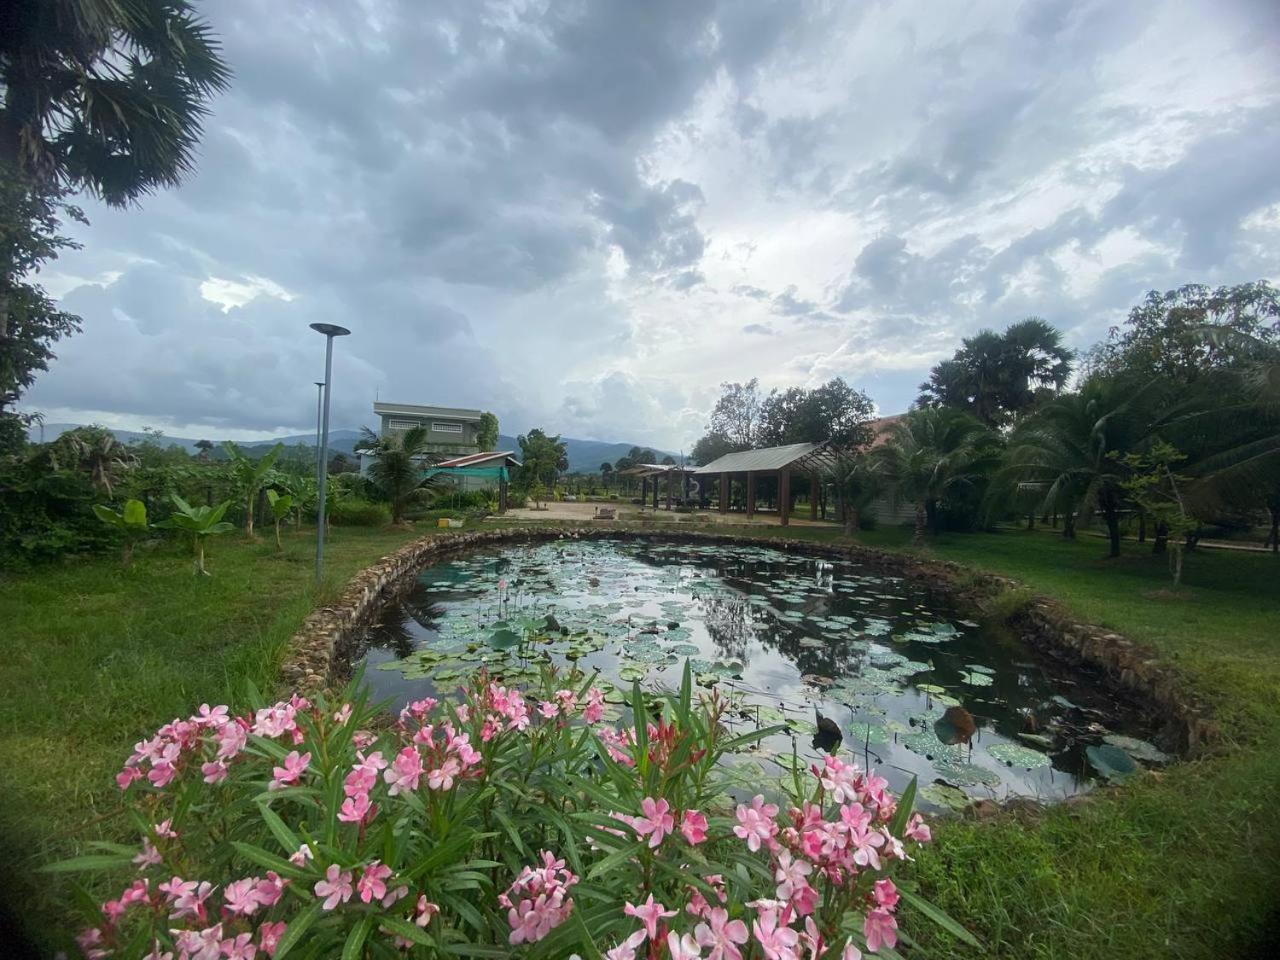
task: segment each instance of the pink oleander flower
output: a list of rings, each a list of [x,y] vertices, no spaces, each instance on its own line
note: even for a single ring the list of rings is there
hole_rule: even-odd
[[[799,940],[798,932],[784,925],[779,925],[779,911],[773,907],[764,907],[759,910],[757,919],[752,923],[752,931],[761,949],[766,960],[795,960],[795,949]]]
[[[842,951],[840,960],[862,960],[862,953],[854,943],[851,938],[847,939]]]
[[[180,954],[190,960],[218,960],[221,954],[222,924],[220,923],[203,930],[171,930]]]
[[[739,822],[733,829],[734,834],[744,840],[750,851],[757,852],[763,843],[772,850],[775,844],[774,837],[779,829],[774,819],[778,812],[778,807],[774,804],[765,804],[763,795],[757,795],[753,798],[751,808],[739,803],[736,809],[736,816]]]
[[[171,880],[159,885],[160,892],[165,894],[173,910],[170,915],[171,919],[195,918],[203,921],[206,917],[205,901],[215,889],[210,882],[184,881],[175,875]]]
[[[439,913],[439,906],[432,902],[428,901],[425,895],[420,895],[415,910],[413,921],[416,925],[422,928],[427,927],[434,916]]]
[[[742,960],[740,947],[748,941],[749,936],[746,924],[741,920],[729,920],[727,911],[722,908],[712,908],[706,922],[697,924],[694,930],[694,935],[699,945],[711,949],[706,960]]]
[[[363,730],[354,732],[352,738],[353,745],[358,749],[362,750],[375,743],[377,739],[376,735],[369,731]]]
[[[143,838],[142,849],[137,855],[133,857],[132,862],[138,866],[139,870],[144,870],[148,867],[162,864],[162,858],[150,838]]]
[[[257,879],[255,887],[255,896],[260,904],[265,907],[273,906],[280,900],[283,895],[284,888],[289,881],[284,880],[274,871],[268,871],[265,878]]]
[[[259,928],[259,944],[262,950],[270,957],[274,956],[279,940],[286,930],[286,923],[282,921],[263,923]]]
[[[220,727],[215,736],[215,741],[218,745],[216,759],[223,762],[236,758],[247,744],[248,730],[239,722],[230,722]]]
[[[191,718],[191,722],[201,727],[219,727],[229,722],[228,709],[227,705],[219,705],[212,708],[206,703],[200,706],[197,714]]]
[[[150,903],[149,881],[145,879],[137,880],[121,894],[120,903],[127,908],[135,903],[142,904]]]
[[[449,790],[453,788],[455,779],[461,772],[461,765],[458,759],[451,757],[444,761],[439,768],[431,770],[428,776],[428,788],[434,790]]]
[[[917,842],[923,844],[931,841],[931,832],[929,827],[924,821],[922,816],[918,813],[914,813],[910,818],[904,831],[904,836]]]
[[[395,796],[402,792],[416,790],[423,771],[422,757],[413,746],[402,748],[389,768],[383,773],[384,780],[390,785],[389,794]]]
[[[291,703],[281,702],[271,707],[263,708],[257,711],[255,715],[255,720],[250,731],[255,735],[270,739],[293,733],[296,729],[296,709]]]
[[[340,725],[345,725],[352,715],[353,707],[351,703],[344,703],[342,707],[334,713],[333,720]]]
[[[254,960],[257,953],[257,948],[252,942],[252,934],[248,932],[243,932],[234,937],[223,940],[220,945],[223,956],[228,960]]]
[[[311,753],[300,754],[295,749],[286,755],[283,766],[277,766],[273,768],[273,779],[268,785],[268,790],[275,790],[298,785],[301,777],[309,765],[311,758]]]
[[[640,837],[649,836],[648,847],[657,848],[664,837],[675,830],[674,818],[670,812],[670,804],[664,799],[656,799],[645,797],[641,802],[641,809],[643,816],[633,821],[633,828]]]
[[[557,704],[549,701],[541,701],[538,707],[538,710],[541,716],[546,719],[553,719],[558,715],[559,709]]]
[[[666,941],[670,960],[701,960],[701,950],[698,944],[692,936],[688,934],[682,936],[671,930],[667,935]]]
[[[557,690],[554,695],[560,706],[562,712],[567,716],[573,713],[577,707],[577,696],[573,691],[566,689]]]
[[[345,799],[337,816],[338,821],[350,823],[361,823],[368,819],[372,819],[374,808],[367,793],[361,793],[350,796]]]
[[[619,944],[613,948],[606,951],[604,955],[607,960],[635,960],[636,950],[647,936],[644,929],[635,931]]]
[[[694,810],[686,810],[683,815],[680,828],[682,834],[687,842],[692,845],[697,845],[705,841],[708,822],[704,814]]]
[[[583,718],[586,723],[593,725],[598,723],[603,719],[604,711],[604,692],[595,687],[588,689],[586,700],[586,705],[583,712]]]
[[[228,768],[225,762],[219,761],[209,761],[201,764],[201,771],[203,775],[203,782],[211,785],[225,780],[228,775]]]
[[[877,908],[868,913],[864,921],[864,936],[868,950],[873,953],[877,952],[882,945],[892,949],[896,946],[897,938],[897,922],[894,916],[886,910]]]
[[[245,878],[225,885],[223,894],[224,908],[229,912],[236,915],[249,916],[258,910],[261,905],[256,892],[257,878]]]
[[[351,871],[342,871],[337,864],[331,864],[326,871],[326,879],[316,882],[313,889],[317,897],[324,898],[323,910],[330,911],[334,909],[341,903],[348,901],[353,894],[352,875]]]
[[[646,936],[651,940],[656,940],[658,923],[663,920],[678,915],[676,910],[666,910],[662,903],[655,902],[651,892],[646,901],[637,907],[629,902],[624,903],[624,915],[636,918],[642,923]]]
[[[803,859],[795,859],[789,851],[783,850],[778,854],[775,872],[775,880],[777,884],[776,895],[778,899],[787,901],[791,900],[798,887],[808,886],[807,878],[813,871],[812,865]]]
[[[134,766],[125,766],[116,776],[116,781],[117,785],[120,790],[126,790],[132,782],[144,776],[141,770]]]
[[[308,844],[303,843],[299,847],[297,851],[290,855],[289,861],[297,866],[301,866],[313,859],[313,854]]]
[[[172,828],[172,819],[167,819],[153,825],[154,834],[158,837],[168,839],[177,839],[179,835],[176,830]]]
[[[75,937],[76,942],[88,960],[99,960],[110,955],[110,951],[102,948],[103,938],[102,930],[98,928],[88,928]]]
[[[361,901],[367,903],[375,899],[380,899],[387,894],[386,879],[390,877],[393,871],[383,863],[375,860],[362,869],[357,886]]]
[[[900,898],[892,879],[885,878],[876,881],[873,890],[873,896],[878,906],[890,912],[894,911]]]
[[[155,939],[152,949],[148,954],[144,955],[143,960],[173,960],[174,954],[170,951],[162,951],[159,941]]]
[[[568,895],[569,890],[579,879],[566,868],[564,859],[557,860],[549,851],[541,851],[542,866],[538,868],[526,866],[512,884],[498,899],[500,905],[508,908],[508,920],[511,930],[509,941],[512,945],[538,942],[569,916],[573,908],[573,900]]]

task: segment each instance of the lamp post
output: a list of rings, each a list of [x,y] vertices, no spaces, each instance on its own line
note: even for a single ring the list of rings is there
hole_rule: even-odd
[[[323,395],[318,474],[318,507],[315,576],[317,581],[321,580],[326,519],[327,451],[332,374],[332,363],[333,341],[334,337],[349,335],[351,331],[338,325],[322,323],[311,323],[311,328],[326,336],[325,380],[319,385]]]
[[[316,474],[317,484],[319,487],[321,467],[320,450],[322,425],[321,420],[322,415],[323,393],[323,389],[325,385],[323,381],[314,382],[317,387],[317,414],[315,447],[317,459]]]

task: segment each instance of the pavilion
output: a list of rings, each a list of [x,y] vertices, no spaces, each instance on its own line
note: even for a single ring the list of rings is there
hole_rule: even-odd
[[[672,509],[677,480],[681,486],[681,502],[687,504],[691,495],[690,484],[691,475],[696,472],[696,467],[673,464],[637,464],[631,467],[618,471],[619,475],[640,477],[642,481],[641,507],[652,497],[652,508],[656,510],[659,506],[659,493],[660,481],[665,479],[665,505],[668,510]]]
[[[791,477],[798,472],[810,478],[810,518],[817,520],[819,480],[823,471],[835,462],[836,454],[827,443],[798,443],[727,454],[695,470],[697,477],[706,477],[708,485],[713,477],[719,477],[719,512],[725,513],[729,511],[731,483],[735,476],[741,477],[745,487],[745,512],[748,517],[755,516],[757,483],[760,476],[776,478],[778,510],[781,525],[788,526],[791,508]]]

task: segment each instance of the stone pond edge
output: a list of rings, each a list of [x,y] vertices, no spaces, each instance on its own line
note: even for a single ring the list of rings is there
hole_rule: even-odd
[[[441,556],[476,547],[568,539],[648,539],[679,543],[769,546],[790,552],[834,559],[856,559],[889,573],[906,577],[949,595],[960,607],[979,613],[1000,608],[992,599],[1022,588],[1015,580],[973,570],[961,564],[861,546],[702,531],[653,531],[623,527],[597,528],[542,526],[426,536],[407,544],[356,574],[335,601],[312,610],[289,642],[279,676],[283,685],[303,693],[314,693],[345,680],[349,672],[349,655],[385,604],[414,581],[410,575]],[[1057,601],[1029,594],[1000,611],[1006,625],[1027,642],[1053,657],[1095,670],[1110,687],[1151,711],[1160,727],[1159,739],[1169,748],[1187,757],[1209,751],[1220,734],[1208,708],[1188,689],[1178,670],[1149,649],[1111,630],[1074,619]]]

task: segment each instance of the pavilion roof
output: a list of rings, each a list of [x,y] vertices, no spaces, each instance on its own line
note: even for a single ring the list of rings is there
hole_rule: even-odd
[[[772,447],[755,449],[727,454],[696,470],[697,474],[709,474],[776,471],[786,467],[794,467],[802,469],[820,469],[831,456],[826,444],[798,443]]]

